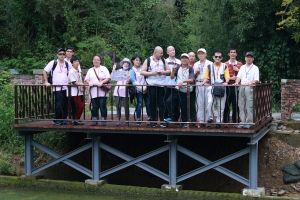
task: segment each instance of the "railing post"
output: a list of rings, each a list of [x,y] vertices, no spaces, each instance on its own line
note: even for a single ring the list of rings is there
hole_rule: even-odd
[[[128,84],[126,84],[125,87],[125,93],[126,91],[125,97],[126,95],[125,102],[125,113],[126,123],[126,127],[129,127],[129,121],[128,123],[129,119],[129,104],[128,97],[129,99],[128,94]]]
[[[18,124],[18,119],[16,118],[19,118],[18,113],[18,86],[16,85],[14,85],[14,90],[15,104],[15,124]]]
[[[192,121],[190,119],[190,83],[187,83],[187,122],[188,122]],[[187,128],[190,128],[190,125],[191,124],[187,123]]]
[[[252,87],[253,91],[252,101],[253,103],[253,123],[256,123],[257,122],[256,115],[257,112],[259,108],[257,108],[256,98],[257,96],[257,92],[256,87],[258,86],[249,86]]]

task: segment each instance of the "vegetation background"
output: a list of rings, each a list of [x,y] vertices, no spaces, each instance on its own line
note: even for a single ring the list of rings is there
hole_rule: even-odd
[[[48,62],[56,57],[55,53],[58,47],[75,47],[75,53],[81,60],[81,68],[89,68],[92,64],[92,55],[102,52],[110,52],[115,51],[118,58],[129,57],[138,54],[145,58],[151,55],[154,47],[158,45],[166,49],[167,46],[172,45],[176,48],[177,57],[184,52],[197,51],[200,47],[207,48],[209,60],[215,49],[222,49],[225,56],[223,61],[228,60],[227,49],[235,46],[238,50],[238,60],[244,62],[244,56],[247,51],[253,51],[255,55],[255,64],[260,67],[261,81],[273,81],[273,103],[280,103],[280,78],[299,78],[300,67],[299,46],[300,35],[299,12],[300,0],[157,0],[46,0],[0,0],[0,67],[6,70],[13,68],[24,74],[32,74],[32,69],[43,69]],[[13,98],[6,98],[12,96],[12,86],[1,86],[0,103],[0,143],[7,144],[1,147],[13,153],[22,151],[22,141],[15,138],[15,133],[9,126],[13,121]],[[61,142],[64,136],[58,138],[50,135],[42,140],[49,140],[55,147],[55,142]],[[7,73],[0,73],[0,82],[5,85],[8,76]],[[112,61],[106,56],[102,64],[111,69]],[[0,154],[0,162],[2,158]]]

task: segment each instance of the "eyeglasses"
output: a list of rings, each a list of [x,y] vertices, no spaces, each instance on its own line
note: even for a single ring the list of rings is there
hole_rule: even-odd
[[[221,56],[215,56],[213,57],[221,59],[223,57]]]
[[[58,53],[58,55],[65,55],[65,53]]]

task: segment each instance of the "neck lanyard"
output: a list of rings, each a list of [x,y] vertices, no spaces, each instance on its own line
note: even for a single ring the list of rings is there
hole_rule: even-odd
[[[77,70],[78,76],[78,80],[81,81],[81,72],[80,74],[79,70]]]
[[[219,70],[221,66],[218,67],[214,66],[214,68],[216,72],[216,76],[218,79],[219,74]]]
[[[156,64],[156,68],[159,67],[159,60],[155,61],[157,60],[154,60],[154,58],[152,58],[153,60]]]
[[[184,76],[187,72],[188,71],[188,67],[183,68],[184,67],[181,67],[182,69],[182,79],[186,78]]]
[[[253,64],[251,64],[250,68],[247,73],[246,68],[245,66],[246,79],[248,77],[246,76],[250,73],[249,72],[252,68]]]
[[[59,63],[60,69],[61,74],[64,66],[64,62],[61,66],[61,63]]]

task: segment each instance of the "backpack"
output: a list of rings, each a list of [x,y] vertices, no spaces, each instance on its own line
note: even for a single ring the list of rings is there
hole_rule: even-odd
[[[147,73],[149,71],[150,63],[151,61],[149,56],[147,59]],[[166,70],[165,63],[165,59],[162,57],[161,59],[164,65],[164,70]],[[147,77],[148,76],[145,76],[145,80]]]
[[[49,83],[52,84],[53,75],[53,71],[54,71],[57,65],[57,60],[54,60],[54,61],[51,72],[49,73],[48,80]],[[67,68],[67,71],[68,71],[68,62],[66,61],[64,61]],[[67,72],[67,76],[68,76],[68,72]]]

